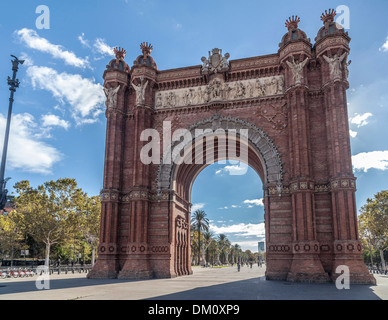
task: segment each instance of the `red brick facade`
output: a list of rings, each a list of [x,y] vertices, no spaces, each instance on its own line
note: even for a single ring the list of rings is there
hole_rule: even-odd
[[[202,58],[203,65],[163,71],[159,71],[151,56],[152,46],[142,43],[143,54],[138,57],[131,68],[123,61],[125,54],[118,49],[118,58],[110,62],[104,74],[105,88],[119,91],[110,97],[107,90],[107,127],[105,165],[99,258],[88,277],[95,278],[135,278],[172,277],[191,274],[190,251],[190,194],[193,180],[207,164],[144,164],[140,159],[140,151],[149,142],[140,140],[143,129],[154,128],[163,136],[163,121],[171,121],[172,132],[183,127],[193,133],[195,129],[245,129],[249,130],[246,155],[249,164],[260,176],[264,185],[267,263],[266,279],[297,281],[324,282],[334,280],[338,275],[335,271],[338,265],[348,265],[352,283],[375,283],[362,260],[357,225],[357,212],[355,202],[355,179],[352,171],[346,93],[348,87],[346,57],[349,50],[350,37],[333,22],[334,16],[331,12],[321,17],[324,23],[313,44],[298,27],[299,19],[293,17],[286,21],[287,31],[280,44],[278,52],[271,55],[228,61],[229,54],[224,55],[216,49],[209,53],[209,60]],[[226,142],[216,138],[216,147],[227,149]],[[202,160],[209,148],[207,144],[198,155]],[[237,142],[237,149],[242,151],[242,142]],[[217,153],[214,160],[225,158]],[[337,57],[337,64],[328,61]]]

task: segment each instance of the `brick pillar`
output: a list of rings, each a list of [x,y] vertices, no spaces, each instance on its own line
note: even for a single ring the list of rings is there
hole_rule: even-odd
[[[108,96],[106,113],[107,123],[103,189],[101,193],[102,206],[100,234],[100,243],[98,249],[98,259],[93,269],[88,275],[89,278],[116,278],[119,270],[119,246],[118,241],[119,231],[118,229],[120,217],[120,198],[123,145],[125,126],[125,99],[127,91],[128,75],[127,71],[121,70],[111,62],[112,66],[104,73],[105,82],[104,87]],[[109,89],[115,92],[107,93]],[[108,98],[111,93],[113,98]],[[121,67],[124,61],[120,61]]]
[[[150,210],[151,204],[150,165],[142,163],[140,155],[143,147],[148,143],[140,141],[140,136],[143,130],[152,128],[153,123],[153,101],[152,90],[153,80],[143,77],[135,77],[132,82],[135,86],[144,86],[145,90],[144,94],[145,98],[144,101],[139,101],[138,96],[140,93],[132,90],[132,97],[130,101],[134,104],[133,110],[134,120],[134,141],[132,141],[133,147],[133,167],[132,174],[127,177],[131,180],[126,182],[126,187],[129,194],[129,230],[127,241],[126,255],[123,259],[125,262],[117,278],[126,279],[153,278],[153,273],[150,266],[150,249],[148,238],[148,230]]]
[[[323,106],[325,111],[328,152],[329,181],[331,192],[333,231],[333,239],[332,248],[333,256],[331,272],[333,281],[337,278],[336,270],[338,266],[343,265],[349,267],[351,276],[350,283],[375,283],[374,277],[370,275],[362,259],[362,249],[359,239],[357,223],[357,211],[355,199],[356,187],[352,167],[346,91],[349,86],[345,65],[349,51],[350,38],[342,28],[338,28],[334,21],[335,11],[323,14],[321,18],[324,24],[318,33],[316,40],[316,56],[321,68],[321,89],[324,95]]]
[[[346,95],[347,83],[344,81],[330,81],[324,88],[324,100],[326,115],[327,136],[329,149],[329,163],[332,207],[333,231],[333,254],[332,275],[333,281],[340,275],[336,273],[337,266],[344,265],[350,268],[351,283],[375,283],[374,277],[370,274],[365,265],[362,258],[362,248],[359,240],[356,203],[355,198],[356,187],[355,180],[352,169],[347,104]]]
[[[319,252],[320,248],[317,240],[315,212],[314,185],[312,167],[310,139],[309,101],[308,87],[304,84],[288,89],[287,96],[287,103],[289,107],[289,130],[290,152],[291,166],[290,171],[290,189],[292,205],[293,221],[292,249],[293,257],[290,269],[287,276],[287,281],[303,281],[328,282],[329,278],[323,267],[319,257]]]

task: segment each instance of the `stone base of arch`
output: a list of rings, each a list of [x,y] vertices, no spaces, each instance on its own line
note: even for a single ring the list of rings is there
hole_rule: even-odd
[[[122,279],[150,279],[154,277],[153,272],[150,267],[149,258],[144,256],[130,256],[125,262],[123,267],[118,274],[117,278]]]
[[[119,269],[118,264],[118,259],[112,259],[112,257],[109,257],[99,256],[98,259],[94,265],[92,270],[87,274],[87,278],[92,279],[113,279],[117,278],[118,270]]]
[[[322,263],[319,257],[319,243],[316,241],[299,241],[292,244],[293,251],[293,255],[291,264],[286,280],[292,282],[302,282],[325,283],[331,281],[329,275],[325,271],[323,267]]]
[[[367,284],[376,285],[376,280],[372,274],[368,270],[363,260],[361,252],[362,249],[360,241],[356,240],[338,240],[334,242],[334,255],[331,270],[332,270],[331,279],[335,282],[338,277],[341,276],[341,273],[336,273],[338,267],[340,272],[342,266],[346,266],[349,270],[350,280],[350,284]]]
[[[288,272],[286,280],[290,282],[297,282],[320,283],[326,283],[331,282],[329,275],[323,269],[321,261],[316,257],[301,257],[297,256],[299,257],[294,257],[292,263],[291,267],[290,272]]]

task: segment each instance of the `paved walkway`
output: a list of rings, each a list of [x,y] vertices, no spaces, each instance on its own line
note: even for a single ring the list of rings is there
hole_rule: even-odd
[[[265,269],[253,265],[253,269],[243,266],[238,273],[236,267],[216,268],[194,268],[193,276],[187,276],[170,279],[159,279],[135,281],[86,279],[86,274],[50,275],[50,290],[37,290],[36,285],[36,278],[0,279],[0,300],[87,300],[137,300],[141,299],[164,300],[296,300],[388,300],[388,276],[376,275],[377,286],[359,285],[351,285],[350,290],[337,290],[334,284],[313,284],[291,283],[280,281],[266,281],[264,275]]]

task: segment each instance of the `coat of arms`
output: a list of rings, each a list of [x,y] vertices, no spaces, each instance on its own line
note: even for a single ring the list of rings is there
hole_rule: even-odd
[[[216,73],[222,71],[223,71],[229,68],[229,62],[228,60],[231,54],[227,53],[223,56],[222,53],[222,49],[214,48],[211,53],[209,50],[209,57],[207,60],[206,57],[202,57],[201,60],[203,62],[202,71],[205,72],[212,72]]]

